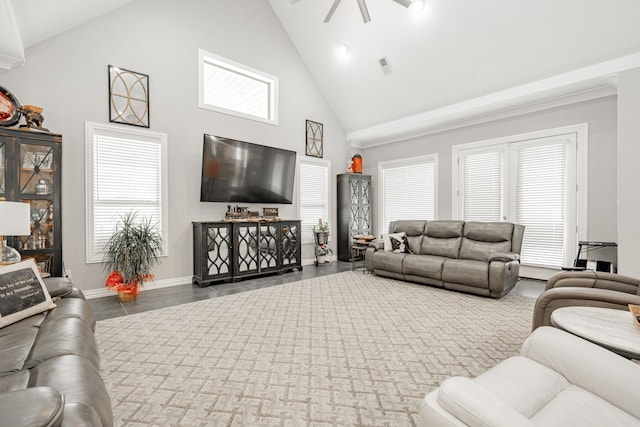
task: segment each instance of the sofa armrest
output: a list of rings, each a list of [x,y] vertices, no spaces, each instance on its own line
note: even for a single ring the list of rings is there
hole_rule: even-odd
[[[383,250],[384,248],[384,241],[381,239],[375,239],[371,241],[370,241],[368,246],[373,248],[376,250]]]
[[[46,287],[48,292],[52,298],[61,297],[65,297],[73,291],[73,284],[69,279],[60,277],[48,277],[42,279]]]
[[[544,326],[551,326],[551,315],[554,310],[562,307],[575,306],[587,306],[609,308],[624,310],[628,309],[628,304],[636,304],[640,305],[640,296],[606,289],[598,289],[579,287],[559,287],[546,290],[537,298],[533,311],[532,330]]]
[[[500,261],[504,262],[519,261],[520,259],[520,255],[516,253],[495,253],[490,256],[489,261]]]
[[[533,427],[534,425],[531,421],[519,412],[505,403],[492,393],[473,380],[462,377],[453,377],[444,381],[439,388],[437,401],[444,409],[468,426],[517,427]]]
[[[64,406],[64,396],[56,389],[49,387],[33,387],[14,391],[0,393],[0,414],[2,414],[2,425],[19,427],[22,426],[59,426],[62,421]]]
[[[617,274],[587,270],[582,271],[570,271],[557,273],[548,279],[546,289],[562,287],[572,287],[595,288],[607,289],[634,294],[638,294],[640,284],[640,280],[632,277]]]
[[[524,342],[521,349],[521,354],[550,368],[562,375],[571,383],[587,390],[627,412],[635,417],[640,419],[640,386],[640,365],[601,347],[569,333],[552,327],[541,327],[532,333]]]

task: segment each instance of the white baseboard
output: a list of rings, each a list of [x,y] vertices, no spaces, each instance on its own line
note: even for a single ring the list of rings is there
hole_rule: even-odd
[[[159,280],[155,280],[145,283],[141,288],[141,292],[148,291],[148,290],[164,288],[188,284],[192,283],[192,276],[186,276],[184,277]],[[87,299],[92,299],[114,295],[114,291],[104,288],[96,289],[84,290],[82,291]]]

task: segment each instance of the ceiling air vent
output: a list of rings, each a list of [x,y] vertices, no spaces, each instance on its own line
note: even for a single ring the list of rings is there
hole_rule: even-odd
[[[378,60],[378,61],[382,69],[384,75],[385,74],[386,75],[391,73],[391,67],[389,63],[388,58],[384,57]]]

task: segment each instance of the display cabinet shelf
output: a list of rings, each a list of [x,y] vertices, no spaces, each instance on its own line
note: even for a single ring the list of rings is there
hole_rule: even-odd
[[[7,236],[8,244],[18,250],[23,258],[34,258],[42,272],[61,277],[63,273],[62,248],[61,193],[61,163],[62,137],[57,134],[45,133],[19,129],[0,128],[0,196],[9,201],[30,203],[31,234],[26,236]]]

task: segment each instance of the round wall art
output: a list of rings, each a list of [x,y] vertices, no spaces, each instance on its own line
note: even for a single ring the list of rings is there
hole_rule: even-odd
[[[10,91],[0,85],[0,126],[13,126],[19,122],[21,115],[21,111],[20,104]]]

